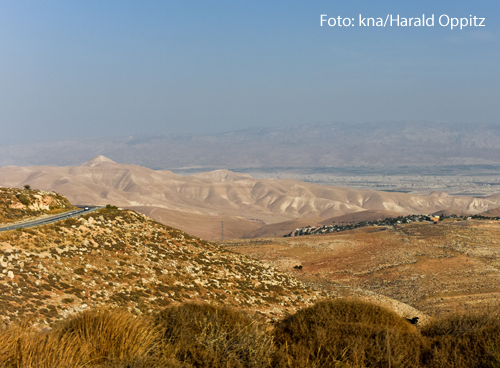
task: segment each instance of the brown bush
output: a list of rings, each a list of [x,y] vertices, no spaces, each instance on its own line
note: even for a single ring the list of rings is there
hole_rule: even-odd
[[[441,318],[434,321],[422,329],[422,335],[428,339],[430,344],[430,351],[426,360],[426,365],[430,367],[462,367],[466,368],[495,367],[500,367],[500,320],[498,313],[490,312],[489,313],[479,314],[452,315]]]
[[[190,303],[165,309],[156,315],[155,323],[162,333],[162,339],[163,359],[169,359],[185,363],[190,367],[250,367],[261,368],[270,366],[273,345],[271,337],[264,332],[265,326],[242,313],[232,309],[203,304]]]
[[[381,367],[414,367],[419,365],[422,350],[424,343],[417,330],[405,320],[393,312],[373,304],[357,301],[343,300],[329,301],[320,302],[311,307],[302,309],[276,326],[274,334],[278,348],[274,364],[280,367],[328,367],[341,366],[356,367],[360,366]]]
[[[155,367],[192,368],[295,367],[433,367],[476,368],[474,367],[500,367],[500,319],[497,313],[456,315],[437,319],[419,331],[395,313],[375,305],[357,301],[337,300],[320,302],[313,306],[299,311],[276,325],[272,333],[266,333],[267,323],[258,321],[236,310],[203,304],[187,304],[167,308],[150,317],[137,317],[124,310],[85,311],[65,320],[51,330],[35,327],[27,321],[0,331],[0,368],[43,368],[47,367],[78,368],[144,368]]]
[[[71,334],[63,336],[57,333],[42,330],[34,327],[27,323],[22,323],[24,324],[11,326],[0,334],[0,367],[7,368],[51,368],[55,367],[66,368],[71,368],[82,367],[88,360],[88,353],[78,336]]]
[[[68,336],[78,336],[88,353],[90,361],[94,364],[99,364],[113,362],[119,362],[128,365],[147,356],[152,352],[159,337],[158,332],[147,318],[139,318],[124,310],[92,310],[83,312],[70,318],[57,327],[55,331],[64,338]]]

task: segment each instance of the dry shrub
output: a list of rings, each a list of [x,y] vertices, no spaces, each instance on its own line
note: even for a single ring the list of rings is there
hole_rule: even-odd
[[[91,310],[82,312],[70,318],[57,327],[55,331],[62,336],[78,336],[89,355],[89,360],[93,365],[114,362],[120,362],[120,364],[130,365],[137,360],[142,360],[151,353],[159,336],[157,331],[147,318],[139,318],[124,310]]]
[[[375,367],[414,367],[419,365],[422,348],[424,344],[417,330],[404,319],[391,311],[376,305],[354,300],[339,300],[331,301],[327,300],[318,303],[311,307],[302,309],[276,326],[274,333],[278,350],[275,356],[275,366],[282,367],[333,367],[337,366],[352,367],[366,366]]]
[[[476,314],[453,315],[441,318],[434,321],[422,329],[422,335],[428,339],[430,344],[430,350],[425,364],[430,367],[454,367],[458,368],[465,367],[469,368],[480,367],[500,367],[500,319],[497,313]]]
[[[246,367],[262,368],[270,365],[273,348],[272,338],[264,330],[266,325],[257,322],[241,312],[232,309],[203,304],[188,303],[183,305],[167,308],[156,315],[155,323],[162,333],[162,359],[170,361],[172,367]],[[181,362],[186,365],[174,365]]]
[[[73,334],[63,336],[57,333],[41,330],[32,326],[28,322],[20,325],[14,325],[5,330],[0,333],[0,367],[9,368],[51,368],[55,367],[66,368],[74,368],[83,366],[88,360],[88,353],[86,349],[81,346],[81,340]]]
[[[136,317],[127,311],[117,310],[86,311],[67,319],[49,331],[33,326],[27,321],[0,331],[0,368],[78,368],[140,368],[159,367],[182,368],[204,367],[211,368],[276,367],[312,368],[319,367],[450,367],[459,368],[500,367],[500,320],[498,313],[457,315],[435,320],[420,331],[393,312],[375,305],[358,301],[337,300],[320,302],[309,308],[304,308],[276,325],[271,335],[266,333],[266,323],[255,320],[236,310],[203,304],[187,304],[167,308],[151,317]]]
[[[422,335],[430,337],[445,336],[462,336],[475,333],[484,329],[490,326],[494,326],[500,324],[500,318],[497,312],[491,311],[486,313],[455,314],[439,318],[434,320],[423,328],[421,329]]]

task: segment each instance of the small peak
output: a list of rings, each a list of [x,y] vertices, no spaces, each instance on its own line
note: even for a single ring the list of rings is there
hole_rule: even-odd
[[[97,155],[90,160],[86,162],[82,165],[80,166],[93,167],[103,164],[115,164],[116,162],[102,155]]]

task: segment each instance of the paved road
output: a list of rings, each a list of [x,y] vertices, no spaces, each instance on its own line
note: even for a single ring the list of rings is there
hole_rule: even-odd
[[[71,217],[75,217],[85,213],[89,213],[98,209],[103,208],[103,206],[88,206],[89,210],[82,209],[66,212],[51,216],[33,220],[13,224],[2,227],[0,227],[0,232],[5,231],[14,230],[18,228],[24,228],[44,225],[52,223],[66,219]]]

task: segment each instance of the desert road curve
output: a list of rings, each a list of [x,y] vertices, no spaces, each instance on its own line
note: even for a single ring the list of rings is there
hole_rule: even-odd
[[[22,222],[17,223],[2,227],[0,227],[0,232],[5,231],[14,230],[18,228],[25,228],[39,226],[48,224],[63,220],[71,217],[75,217],[85,213],[89,213],[98,209],[103,208],[103,206],[88,206],[82,209],[66,212],[51,216],[33,220]]]

